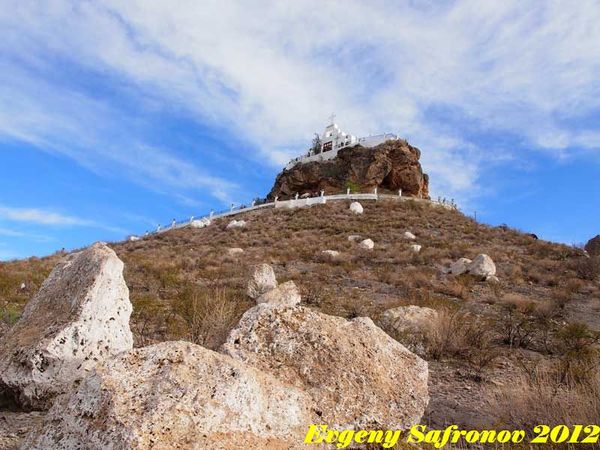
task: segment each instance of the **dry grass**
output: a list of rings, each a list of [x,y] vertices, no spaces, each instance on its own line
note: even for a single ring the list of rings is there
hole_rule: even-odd
[[[493,227],[477,223],[460,213],[413,202],[363,202],[365,213],[359,217],[348,212],[348,203],[339,202],[296,210],[263,210],[246,213],[247,228],[226,231],[227,220],[219,220],[203,230],[179,229],[133,242],[119,242],[111,245],[125,264],[125,275],[134,307],[132,326],[137,346],[172,339],[187,339],[216,349],[243,312],[253,304],[242,294],[250,267],[261,262],[272,264],[280,282],[294,280],[301,290],[304,304],[326,313],[346,317],[367,316],[377,319],[388,308],[410,304],[432,307],[440,312],[440,321],[420,339],[425,357],[435,362],[452,361],[467,369],[478,385],[486,385],[490,373],[496,376],[496,358],[499,353],[509,357],[525,348],[543,360],[567,362],[578,350],[562,344],[564,325],[583,319],[591,329],[600,329],[600,285],[596,260],[585,257],[580,249],[542,241],[507,227]],[[0,264],[0,317],[9,324],[15,321],[27,299],[33,295],[61,255]],[[479,253],[489,254],[497,265],[500,285],[481,283],[468,276],[448,277],[441,270],[459,257],[473,258]],[[354,234],[373,239],[376,248],[372,251],[361,250],[347,237]],[[412,231],[423,248],[418,256],[409,250],[411,242],[403,238],[404,231]],[[342,254],[334,260],[323,257],[321,251],[326,249],[337,250]],[[243,247],[244,254],[233,257],[226,254],[229,247]],[[581,354],[570,361],[570,379],[581,369],[572,364]],[[23,281],[29,286],[24,292],[18,288]]]

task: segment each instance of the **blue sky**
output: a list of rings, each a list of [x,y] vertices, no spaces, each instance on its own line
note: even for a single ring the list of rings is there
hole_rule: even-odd
[[[241,203],[266,194],[284,163],[307,148],[313,132],[320,131],[333,110],[343,129],[358,135],[395,131],[421,149],[423,168],[430,174],[432,195],[455,198],[463,210],[490,224],[505,223],[562,243],[582,243],[600,231],[600,4],[593,0],[532,2],[514,1],[303,1],[294,2],[234,1],[77,0],[0,0],[0,260],[48,254],[58,249],[80,247],[98,240],[117,240],[178,219]]]

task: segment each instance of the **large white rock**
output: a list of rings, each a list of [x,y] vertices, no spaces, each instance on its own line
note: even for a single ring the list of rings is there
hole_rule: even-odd
[[[130,449],[135,450],[166,449],[235,449],[239,448],[274,449],[300,448],[309,425],[318,419],[311,410],[309,397],[299,389],[283,384],[269,375],[226,356],[187,342],[164,342],[159,344],[133,350],[118,356],[101,365],[70,394],[60,397],[46,417],[42,426],[27,437],[22,447],[31,450],[109,450]]]
[[[422,307],[414,305],[402,306],[386,310],[383,314],[379,323],[384,330],[393,336],[406,333],[410,333],[421,332],[433,326],[438,317],[437,311],[427,307]]]
[[[363,214],[364,208],[363,210],[363,206],[360,203],[355,201],[351,203],[349,209],[352,213],[357,214]]]
[[[204,218],[202,219],[196,219],[191,221],[189,225],[192,228],[203,228],[209,226],[211,222],[209,218]]]
[[[242,228],[246,227],[246,221],[242,220],[233,220],[229,222],[226,228],[229,229]]]
[[[98,243],[82,251],[69,255],[57,265],[43,284],[40,290],[26,306],[21,318],[0,343],[0,395],[7,396],[23,407],[41,409],[49,407],[54,397],[68,389],[95,367],[98,362],[118,353],[132,348],[133,340],[128,321],[132,311],[128,289],[123,278],[123,263],[112,250],[102,243]]]
[[[471,264],[471,260],[467,258],[459,258],[459,259],[450,265],[450,274],[455,275],[460,275],[467,272],[469,264]]]
[[[372,250],[374,247],[374,242],[370,239],[365,239],[359,243],[359,247],[363,248],[361,249]]]
[[[475,257],[475,259],[468,265],[467,269],[468,273],[477,277],[485,278],[495,276],[496,272],[496,267],[492,259],[488,255],[484,254],[480,254]]]
[[[405,239],[410,240],[415,240],[416,238],[416,236],[411,232],[410,231],[406,231],[403,235]]]
[[[277,287],[277,282],[273,268],[267,264],[261,264],[254,266],[250,279],[247,286],[247,294],[250,298],[255,299],[267,292]]]
[[[263,294],[256,299],[256,303],[260,304],[264,303],[272,305],[289,306],[295,306],[301,302],[301,297],[296,284],[292,281],[288,281]]]
[[[357,318],[348,322],[345,318],[326,315],[300,306],[285,308],[262,304],[247,311],[238,324],[231,332],[222,350],[236,359],[276,376],[280,380],[308,392],[320,414],[319,423],[324,423],[335,429],[383,427],[387,429],[405,429],[419,422],[428,402],[428,392],[427,385],[428,373],[427,363],[389,336],[368,318]]]
[[[422,247],[421,245],[417,244],[411,244],[410,247],[411,251],[413,251],[415,253],[419,253]]]

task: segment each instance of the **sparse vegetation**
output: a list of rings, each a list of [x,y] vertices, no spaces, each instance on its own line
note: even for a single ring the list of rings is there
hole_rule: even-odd
[[[304,304],[328,314],[346,317],[369,316],[376,320],[388,308],[412,304],[436,308],[441,319],[421,336],[394,336],[401,341],[411,339],[419,345],[430,366],[430,409],[423,421],[436,426],[454,423],[472,427],[487,421],[495,424],[501,419],[514,426],[598,419],[599,415],[598,344],[596,330],[600,329],[600,284],[597,259],[585,257],[581,249],[542,241],[513,229],[479,224],[458,212],[411,202],[380,201],[363,203],[366,212],[360,216],[347,213],[348,203],[340,202],[293,211],[268,209],[246,213],[247,229],[224,232],[224,219],[203,230],[182,229],[112,246],[125,263],[125,275],[134,308],[132,326],[137,346],[173,339],[186,339],[216,349],[244,311],[254,304],[243,293],[251,265],[264,262],[274,265],[279,282],[293,280],[301,289]],[[46,276],[62,255],[0,264],[0,319],[10,325],[18,318],[26,301],[37,291]],[[449,277],[440,272],[459,257],[473,257],[479,253],[488,253],[496,263],[500,284],[481,283],[469,276]],[[362,251],[346,239],[350,233],[373,239],[376,244],[371,252]],[[423,248],[416,256],[402,234],[409,229]],[[341,255],[334,261],[321,255],[323,249],[338,250]],[[226,255],[229,247],[242,247],[245,253],[240,258]],[[493,391],[493,403],[489,403],[489,392]]]

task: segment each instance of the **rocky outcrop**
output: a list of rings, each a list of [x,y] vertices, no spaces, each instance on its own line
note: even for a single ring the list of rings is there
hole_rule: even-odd
[[[192,220],[189,225],[192,228],[204,228],[210,225],[211,221],[206,218],[202,218],[204,219],[200,219]]]
[[[600,256],[600,235],[598,235],[593,238],[589,240],[586,244],[584,248],[590,256],[594,257],[595,256]]]
[[[284,306],[295,306],[301,302],[301,297],[296,284],[292,281],[288,281],[263,294],[255,300],[257,304],[265,303],[266,304]]]
[[[401,140],[386,142],[374,148],[366,148],[359,146],[340,150],[336,157],[328,161],[299,164],[279,174],[272,189],[268,195],[268,199],[273,200],[277,195],[280,199],[291,198],[297,193],[319,193],[322,189],[327,194],[338,194],[345,191],[348,183],[358,186],[362,192],[370,192],[377,187],[381,193],[388,191],[398,194],[398,190],[402,190],[402,195],[424,198],[429,198],[428,187],[428,176],[423,173],[420,163],[420,150]]]
[[[98,243],[80,252],[69,255],[56,266],[39,291],[27,305],[19,322],[12,327],[0,344],[0,395],[15,402],[23,408],[47,409],[56,395],[61,393],[83,377],[103,359],[132,348],[133,341],[128,322],[132,311],[128,289],[123,278],[123,263],[112,250],[102,243]]]
[[[223,449],[256,448],[289,449],[291,444],[301,443],[309,425],[317,419],[310,407],[310,398],[298,389],[281,383],[269,375],[226,356],[187,342],[165,342],[155,345],[133,350],[118,356],[100,366],[71,393],[58,399],[46,418],[42,427],[29,435],[22,447],[33,450],[72,450],[85,448],[89,450],[122,449]]]
[[[412,232],[408,231],[405,231],[403,235],[405,239],[410,240],[415,240],[416,238],[416,237]]]
[[[427,363],[401,345],[373,323],[371,319],[362,317],[348,321],[344,318],[326,315],[301,306],[283,308],[263,304],[255,307],[246,312],[223,346],[222,351],[236,359],[273,375],[280,380],[307,392],[311,396],[319,417],[319,421],[337,429],[368,427],[384,427],[390,429],[407,428],[419,422],[428,402],[427,380],[428,376]]]
[[[358,202],[352,202],[349,207],[349,209],[352,213],[357,214],[363,214],[364,210],[362,205]]]
[[[269,265],[265,263],[254,266],[250,279],[247,286],[247,294],[250,298],[255,299],[269,291],[277,287],[278,284],[275,275],[273,268]]]

